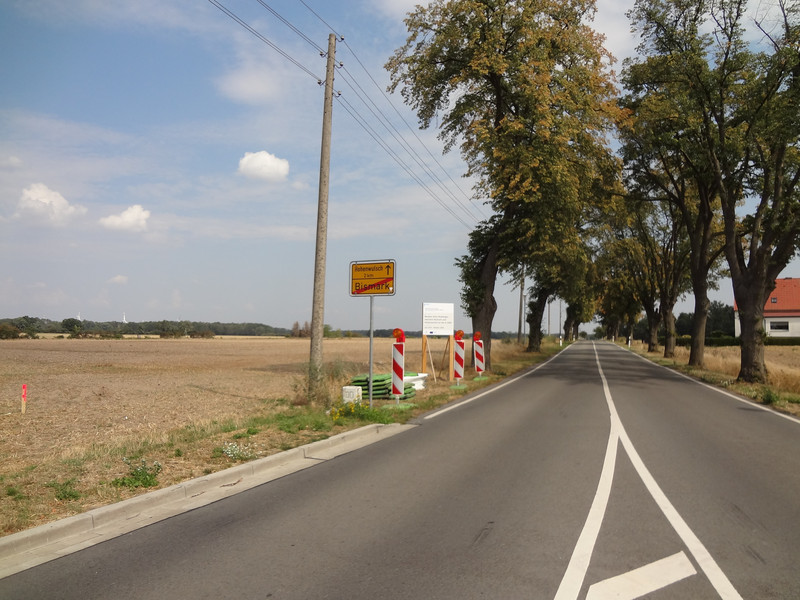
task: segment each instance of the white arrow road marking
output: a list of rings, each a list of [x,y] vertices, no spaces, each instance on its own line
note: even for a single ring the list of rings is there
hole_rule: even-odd
[[[610,414],[610,430],[609,439],[600,480],[590,511],[556,595],[556,600],[576,600],[582,586],[605,511],[610,493],[610,481],[613,477],[617,445],[621,443],[636,471],[650,494],[719,595],[724,600],[742,600],[741,596],[727,578],[708,551],[680,515],[661,489],[635,449],[622,424],[611,395],[607,380],[602,369],[596,347],[593,343],[597,364]]]
[[[573,600],[577,599],[585,577],[604,516],[611,491],[616,459],[619,438],[613,422],[612,424],[599,483],[588,516],[575,547],[566,571],[554,600]]]
[[[629,572],[594,584],[589,589],[585,600],[634,600],[655,591],[688,577],[696,574],[695,568],[683,551],[672,556],[665,558]]]

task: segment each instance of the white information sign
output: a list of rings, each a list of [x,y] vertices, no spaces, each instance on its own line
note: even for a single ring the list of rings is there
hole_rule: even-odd
[[[426,336],[452,336],[454,332],[454,304],[450,303],[423,303],[423,321],[422,334]]]

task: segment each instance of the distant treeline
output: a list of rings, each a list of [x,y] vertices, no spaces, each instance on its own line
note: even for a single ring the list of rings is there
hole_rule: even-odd
[[[179,337],[252,336],[308,337],[309,331],[308,326],[300,327],[296,325],[290,329],[258,323],[235,323],[180,321],[155,321],[133,322],[110,321],[102,322],[70,318],[59,321],[36,317],[23,316],[15,318],[0,318],[0,339],[6,339],[22,337],[34,338],[41,334],[61,334],[71,337],[105,337],[110,338],[134,335],[167,337]],[[340,330],[324,325],[324,337],[334,338],[351,337],[369,337],[369,330]],[[373,335],[379,338],[392,338],[394,329],[375,329]],[[492,339],[516,339],[516,333],[500,332],[493,332]],[[422,330],[405,332],[407,337],[422,337]]]
[[[167,337],[212,337],[216,335],[255,336],[289,336],[292,332],[286,328],[275,327],[259,323],[233,323],[181,321],[154,321],[132,322],[109,321],[103,322],[70,318],[58,321],[35,317],[24,317],[0,319],[0,337],[35,337],[39,334],[62,334],[73,337],[121,337],[127,335],[139,335]]]

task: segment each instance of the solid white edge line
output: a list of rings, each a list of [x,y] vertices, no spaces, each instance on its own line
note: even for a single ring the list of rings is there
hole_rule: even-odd
[[[686,555],[682,551],[673,555],[625,573],[594,584],[588,590],[586,600],[634,600],[696,574],[696,570]]]
[[[454,410],[494,392],[518,380],[534,373],[561,355],[572,347],[571,345],[533,368],[510,378],[495,386],[481,393],[446,407],[423,417],[423,420],[430,420],[448,412]]]
[[[676,510],[645,465],[628,436],[617,412],[595,347],[597,361],[613,420],[617,423],[620,440],[638,474],[653,498],[676,532],[685,544],[696,561],[723,600],[742,600],[741,596],[731,583],[705,547]]]
[[[666,370],[701,386],[733,399],[748,406],[757,408],[763,411],[785,419],[796,424],[800,425],[800,420],[796,417],[779,412],[720,388],[696,379],[691,376],[652,361],[648,358],[626,348],[621,348],[615,344],[610,344],[631,354],[652,365]]]

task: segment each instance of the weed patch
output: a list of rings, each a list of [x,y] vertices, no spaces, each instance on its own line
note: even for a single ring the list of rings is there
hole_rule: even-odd
[[[348,419],[372,423],[377,423],[386,424],[394,422],[393,416],[387,411],[375,408],[372,408],[365,404],[357,402],[345,402],[339,401],[333,405],[328,412],[331,418],[334,423],[339,423]]]
[[[55,498],[60,501],[75,500],[79,499],[81,496],[80,492],[75,487],[76,481],[75,477],[62,482],[52,481],[47,483],[46,486],[53,489]]]
[[[162,469],[162,464],[155,460],[149,468],[143,458],[140,464],[134,466],[131,460],[127,458],[123,458],[123,462],[129,466],[129,474],[123,477],[112,480],[111,484],[116,487],[141,488],[157,487],[158,483],[157,478]]]

